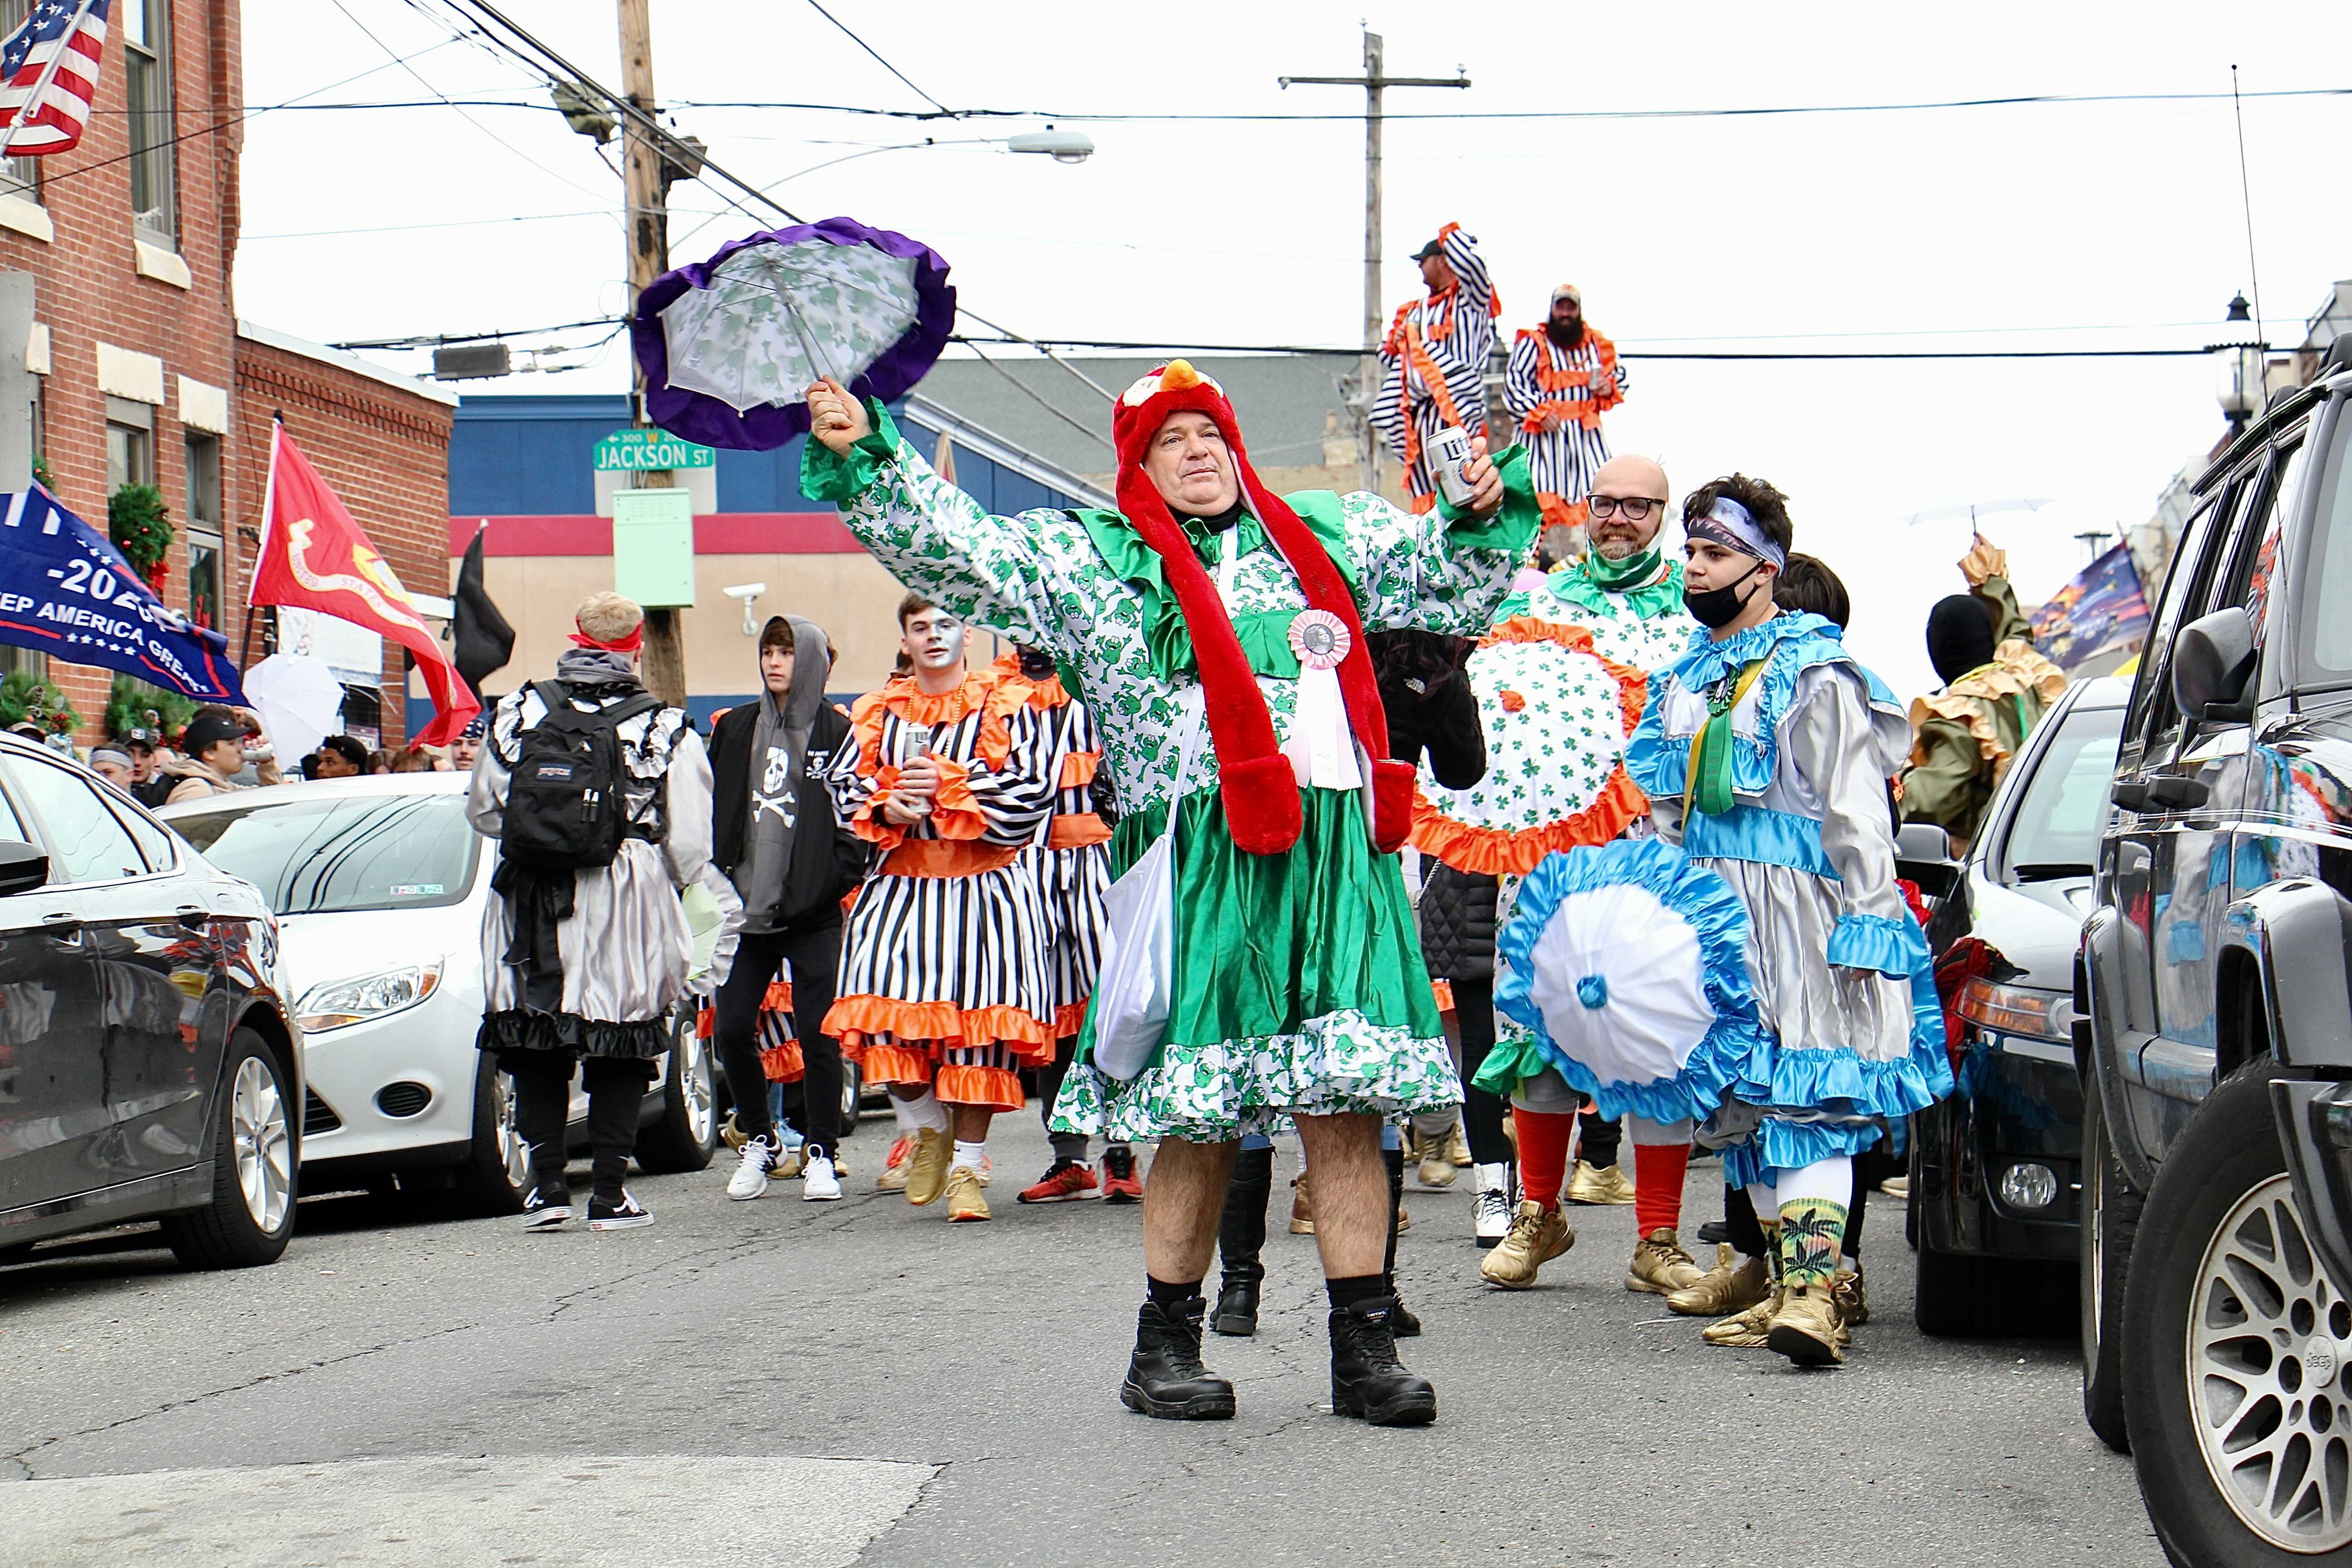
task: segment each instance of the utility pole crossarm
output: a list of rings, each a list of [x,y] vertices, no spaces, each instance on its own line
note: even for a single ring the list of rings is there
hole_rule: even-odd
[[[1382,76],[1369,78],[1363,76],[1345,77],[1290,76],[1277,78],[1278,85],[1286,89],[1291,85],[1333,85],[1383,88],[1391,87],[1467,89],[1473,84],[1465,75],[1452,79],[1410,78]]]

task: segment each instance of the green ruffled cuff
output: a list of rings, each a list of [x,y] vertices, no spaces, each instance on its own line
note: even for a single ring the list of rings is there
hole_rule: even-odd
[[[1482,520],[1451,506],[1441,492],[1435,497],[1438,512],[1449,525],[1448,541],[1458,549],[1507,550],[1516,556],[1528,552],[1542,525],[1540,507],[1533,485],[1525,447],[1516,444],[1490,456],[1506,487],[1504,503],[1493,516]]]
[[[869,396],[864,401],[874,429],[858,440],[845,457],[813,437],[804,442],[801,478],[801,489],[806,499],[844,506],[856,500],[876,482],[883,468],[897,461],[901,440],[894,423],[879,400]]]

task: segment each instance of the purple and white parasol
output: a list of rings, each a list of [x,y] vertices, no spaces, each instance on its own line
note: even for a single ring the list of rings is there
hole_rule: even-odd
[[[834,378],[857,395],[893,399],[915,385],[936,360],[952,331],[956,303],[945,260],[929,247],[903,235],[837,217],[750,236],[723,247],[707,262],[668,271],[643,289],[630,324],[634,351],[646,375],[646,415],[665,430],[704,445],[754,450],[774,449],[811,427],[803,390],[821,376]]]

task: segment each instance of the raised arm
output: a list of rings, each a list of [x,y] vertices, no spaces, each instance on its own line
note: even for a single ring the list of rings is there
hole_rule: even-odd
[[[1482,370],[1494,342],[1495,292],[1490,275],[1474,237],[1462,229],[1458,223],[1448,223],[1440,234],[1445,258],[1459,281],[1453,340],[1462,359]]]
[[[1083,629],[1070,626],[1052,601],[1041,530],[1061,520],[1059,513],[1034,513],[1013,519],[992,516],[971,497],[939,477],[898,432],[877,399],[859,404],[835,385],[823,384],[808,390],[815,427],[803,453],[802,488],[808,499],[834,502],[845,524],[894,576],[961,617],[1075,661],[1082,650]]]

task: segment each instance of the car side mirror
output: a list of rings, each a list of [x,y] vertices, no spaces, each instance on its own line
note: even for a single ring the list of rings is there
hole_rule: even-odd
[[[2171,689],[2175,705],[2191,731],[2200,721],[2244,723],[2252,721],[2252,707],[2247,696],[2256,665],[2252,621],[2242,608],[2231,607],[2211,613],[2187,625],[2177,634],[2172,652]]]
[[[47,854],[32,844],[16,841],[0,841],[0,897],[32,891],[46,885],[49,879],[49,863]]]
[[[1909,821],[1900,826],[1896,835],[1895,854],[1897,875],[1915,883],[1927,898],[1948,897],[1958,881],[1960,868],[1951,856],[1948,832],[1937,824]]]

